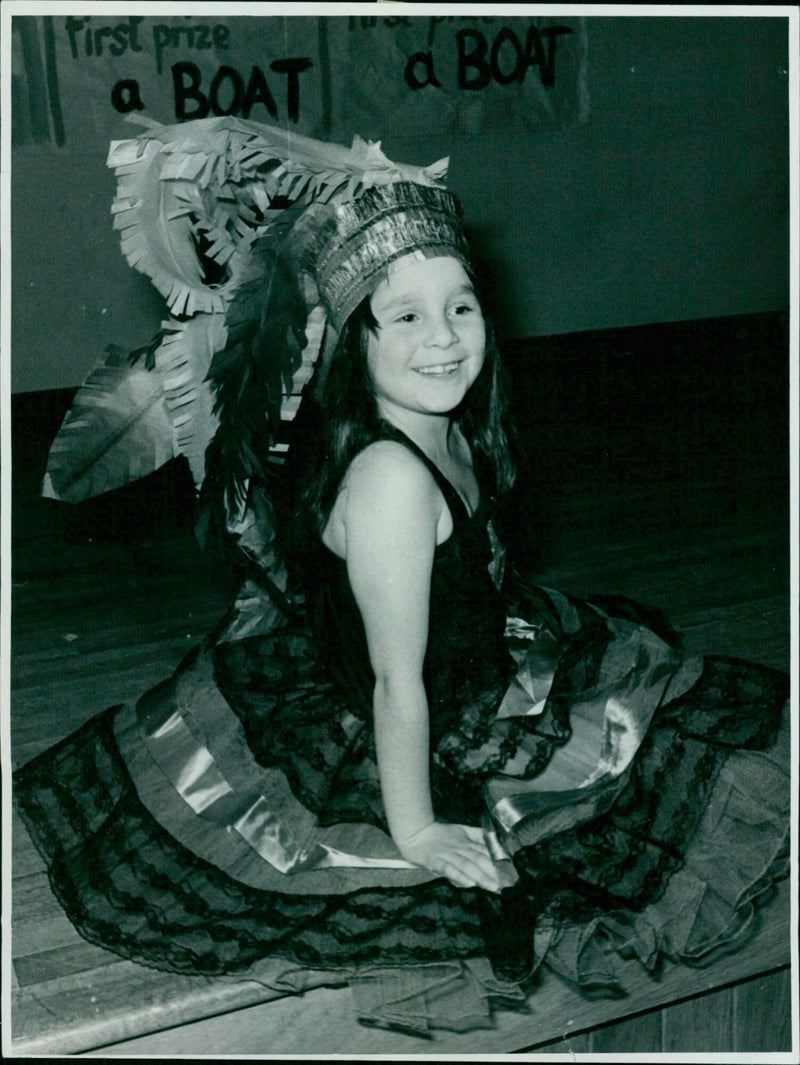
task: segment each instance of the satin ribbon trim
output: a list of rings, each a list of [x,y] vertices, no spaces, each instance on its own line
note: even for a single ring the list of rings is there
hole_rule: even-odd
[[[263,859],[281,873],[291,875],[302,871],[333,867],[415,869],[416,865],[404,859],[353,854],[327,845],[320,841],[316,818],[292,794],[282,771],[275,768],[263,769],[254,762],[242,768],[261,778],[261,787],[238,788],[226,778],[212,752],[201,738],[202,731],[185,696],[173,698],[164,687],[161,691],[161,699],[155,706],[153,698],[140,701],[136,711],[140,734],[149,752],[180,797],[198,817],[235,832]],[[221,705],[213,707],[218,713],[233,716],[230,708],[219,697]],[[199,698],[201,689],[194,688]]]
[[[628,670],[608,676],[602,689],[580,693],[571,715],[573,733],[568,743],[554,755],[548,767],[530,782],[508,776],[491,779],[484,790],[484,799],[499,833],[501,845],[515,850],[519,844],[512,836],[524,830],[526,845],[594,815],[598,801],[607,801],[618,791],[659,707],[694,683],[702,667],[699,656],[685,656],[671,648],[655,634],[626,622],[614,621],[617,663],[627,662]],[[524,694],[542,697],[541,682],[550,688],[557,664],[558,642],[548,633],[537,633],[532,639],[516,677],[499,710],[498,718],[534,712],[525,706]],[[547,787],[548,770],[559,758],[578,767],[588,756],[593,765],[582,777],[576,774],[573,786]],[[537,684],[525,687],[524,675],[527,671]]]

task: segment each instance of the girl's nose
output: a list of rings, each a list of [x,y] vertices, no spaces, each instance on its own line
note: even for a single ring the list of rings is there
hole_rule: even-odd
[[[450,346],[457,339],[453,324],[446,314],[436,315],[431,321],[428,332],[427,340],[428,346],[435,346],[445,348]]]

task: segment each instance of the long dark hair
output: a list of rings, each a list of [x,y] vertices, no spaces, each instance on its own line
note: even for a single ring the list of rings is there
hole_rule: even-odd
[[[320,429],[304,463],[303,483],[292,526],[290,553],[299,564],[313,552],[327,523],[343,478],[355,456],[381,435],[381,421],[368,370],[367,357],[369,338],[379,327],[371,309],[370,297],[366,297],[351,315],[343,327],[330,360],[320,398]],[[505,422],[507,406],[504,383],[504,372],[491,322],[487,320],[485,357],[481,371],[459,407],[453,414],[469,444],[483,491],[497,499],[514,484],[515,468]]]

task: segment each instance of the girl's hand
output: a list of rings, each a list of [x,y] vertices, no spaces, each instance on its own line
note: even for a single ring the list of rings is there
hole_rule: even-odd
[[[452,823],[432,823],[398,845],[404,858],[430,870],[441,874],[457,887],[479,887],[495,893],[500,890],[500,881],[492,859],[487,848],[480,828]]]

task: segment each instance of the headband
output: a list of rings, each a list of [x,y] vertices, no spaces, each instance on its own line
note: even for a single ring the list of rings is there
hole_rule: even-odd
[[[404,256],[415,253],[424,257],[451,256],[469,266],[468,248],[461,221],[461,211],[455,198],[445,189],[400,181],[370,189],[357,198],[334,206],[329,216],[322,224],[304,260],[307,269],[313,273],[320,296],[330,315],[334,326],[338,331],[364,297],[372,293],[380,282],[386,278],[390,265]]]

